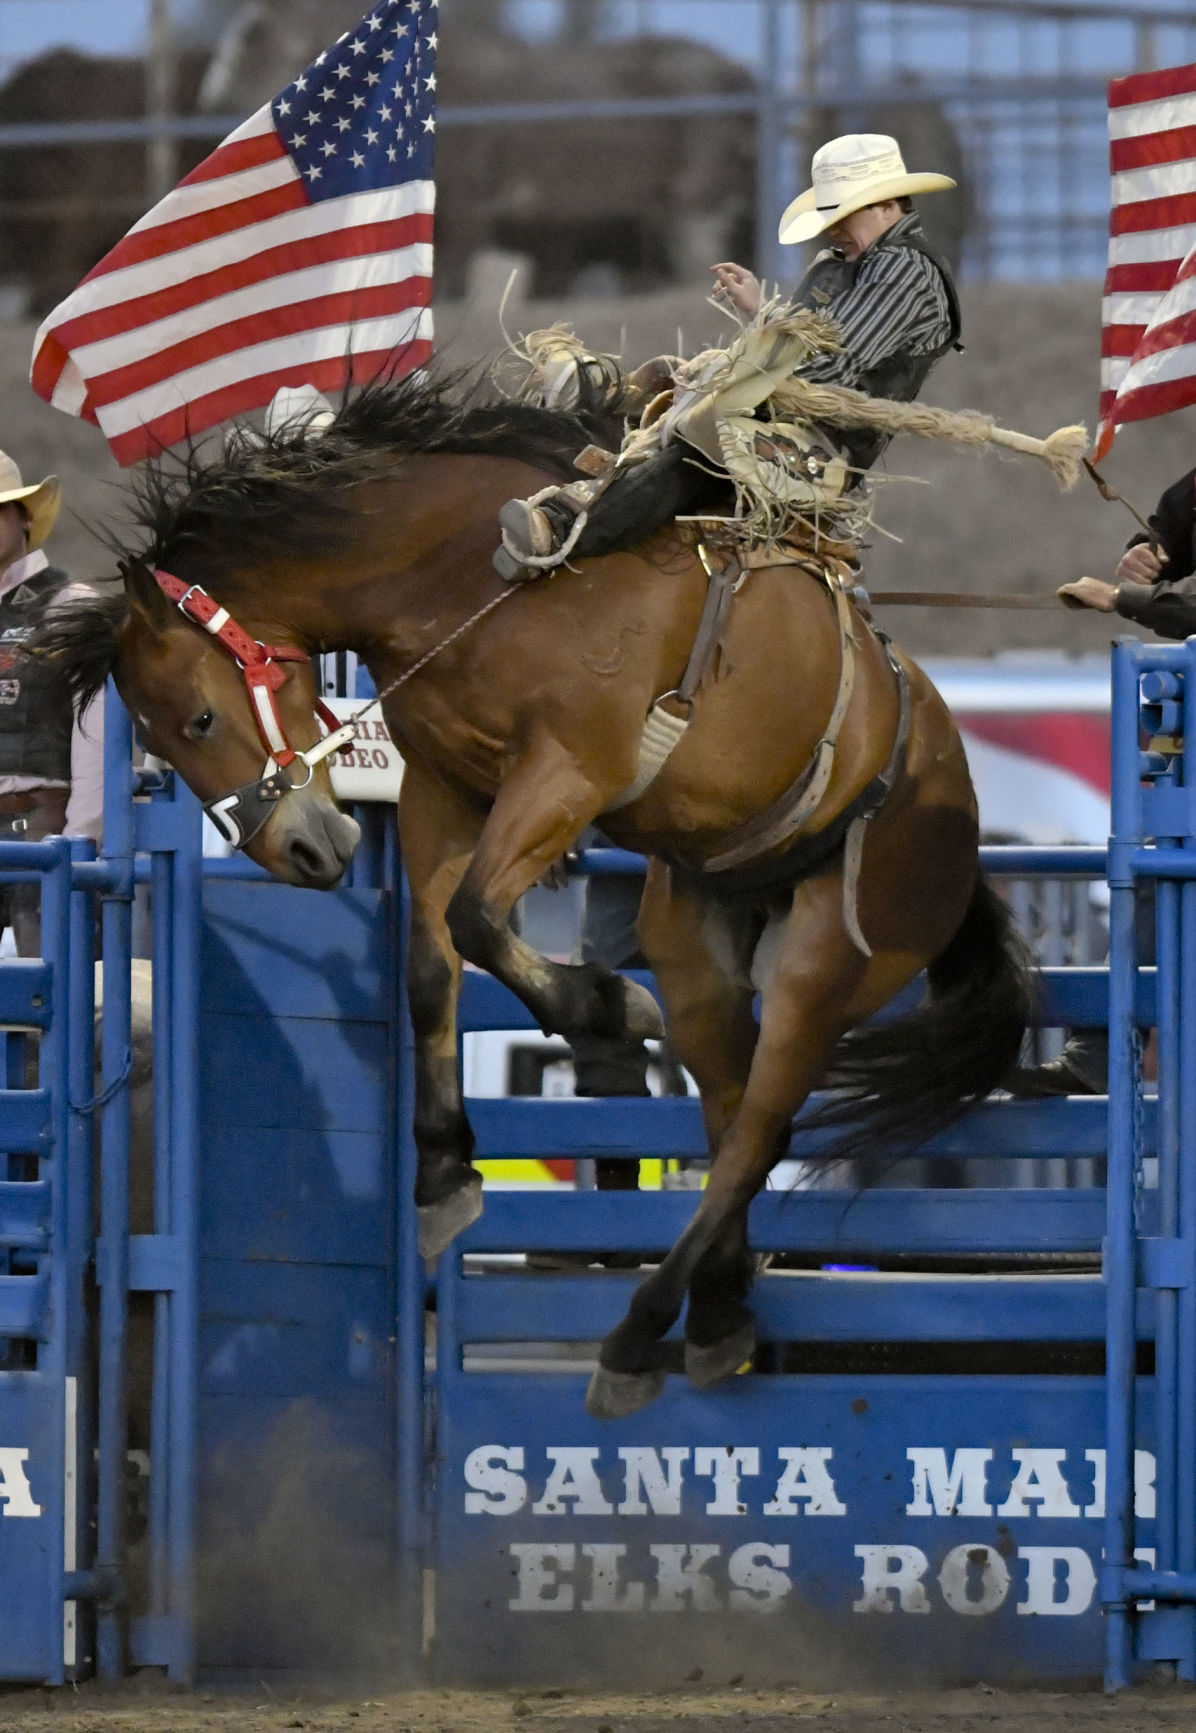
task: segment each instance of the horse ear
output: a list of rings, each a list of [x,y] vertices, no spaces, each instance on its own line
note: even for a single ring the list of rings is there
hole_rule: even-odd
[[[149,567],[141,560],[120,560],[118,564],[130,605],[153,629],[160,631],[170,623],[174,613],[172,605],[159,587]]]

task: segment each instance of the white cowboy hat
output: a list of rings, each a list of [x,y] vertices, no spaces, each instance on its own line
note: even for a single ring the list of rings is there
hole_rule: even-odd
[[[907,172],[897,141],[888,135],[845,135],[828,142],[815,153],[811,167],[812,187],[790,203],[782,216],[778,232],[782,244],[793,244],[811,239],[847,216],[867,206],[919,193],[950,189],[957,183],[943,174]]]
[[[29,551],[40,548],[50,535],[58,516],[61,503],[60,486],[56,477],[50,476],[34,486],[25,486],[19,468],[14,460],[0,451],[0,506],[18,502],[24,505],[29,521],[27,547]]]

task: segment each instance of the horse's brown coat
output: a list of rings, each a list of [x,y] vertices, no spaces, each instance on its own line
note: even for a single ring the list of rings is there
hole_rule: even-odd
[[[871,1124],[899,1126],[948,1117],[994,1084],[1015,1058],[1026,1001],[1000,905],[977,882],[977,813],[959,736],[941,699],[919,668],[907,662],[913,700],[908,752],[894,793],[868,826],[858,890],[859,922],[874,954],[866,958],[844,931],[841,856],[793,887],[730,903],[654,858],[641,913],[642,940],[669,1009],[671,1039],[699,1085],[715,1166],[691,1224],[605,1345],[591,1400],[595,1413],[621,1413],[654,1395],[661,1381],[658,1344],[689,1294],[690,1373],[702,1385],[732,1369],[751,1347],[746,1208],[788,1143],[793,1114],[836,1061],[839,1041],[930,964],[931,1003],[867,1080]],[[510,910],[634,777],[641,725],[652,700],[677,684],[693,642],[706,590],[700,563],[673,532],[643,547],[528,583],[385,700],[385,718],[407,764],[399,820],[413,903],[409,988],[417,1046],[416,1136],[422,1153],[417,1197],[434,1251],[481,1207],[457,1064],[456,999],[462,956],[510,985],[549,1032],[653,1035],[661,1025],[650,996],[596,964],[572,968],[543,959],[510,930]],[[384,689],[501,590],[490,564],[498,506],[543,484],[542,472],[510,457],[443,451],[405,456],[344,493],[342,533],[304,544],[299,524],[244,551],[215,529],[158,549],[179,577],[206,585],[256,637],[315,650],[354,648]],[[715,678],[700,692],[690,730],[647,793],[603,822],[617,843],[698,866],[739,826],[777,798],[806,764],[832,711],[839,674],[839,632],[827,590],[811,575],[785,567],[754,571],[735,600]],[[262,755],[237,670],[214,643],[167,606],[148,574],[134,565],[126,576],[131,607],[115,653],[116,682],[151,745],[207,800],[261,774]],[[817,828],[829,822],[886,765],[898,720],[898,688],[882,644],[856,620],[856,685]],[[342,871],[347,837],[322,765],[307,790],[290,792],[247,851],[281,878],[330,885]],[[279,701],[294,745],[314,740],[311,675],[291,668]],[[884,1118],[896,1096],[913,1115]],[[757,1025],[752,974],[763,992]]]

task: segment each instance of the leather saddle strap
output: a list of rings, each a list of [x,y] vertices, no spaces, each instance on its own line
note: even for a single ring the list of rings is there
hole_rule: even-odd
[[[688,661],[674,697],[690,706],[708,672],[716,652],[735,591],[745,571],[736,553],[731,551],[721,566],[715,567],[705,540],[700,540],[696,548],[708,578],[707,592],[698,628]]]
[[[912,720],[912,695],[908,675],[887,640],[883,640],[890,663],[895,672],[899,693],[899,718],[893,745],[887,764],[869,792],[872,797],[852,820],[845,836],[842,899],[844,927],[852,941],[865,957],[872,958],[873,952],[861,929],[858,912],[858,887],[862,864],[863,847],[869,822],[882,808],[904,767]]]
[[[696,546],[709,583],[695,640],[678,687],[656,699],[645,722],[641,737],[639,763],[634,781],[606,805],[604,813],[616,812],[639,798],[655,780],[684,735],[692,715],[694,698],[711,666],[735,591],[746,570],[733,550],[721,566],[716,568],[703,539]],[[679,717],[664,706],[671,702],[683,706],[684,715]]]
[[[831,779],[840,731],[849,709],[855,681],[855,651],[852,633],[852,605],[838,576],[818,567],[810,567],[829,587],[835,604],[840,645],[840,679],[835,701],[822,738],[815,747],[813,757],[795,781],[764,811],[737,829],[722,850],[702,864],[705,873],[715,873],[744,865],[764,853],[792,838],[816,813]]]

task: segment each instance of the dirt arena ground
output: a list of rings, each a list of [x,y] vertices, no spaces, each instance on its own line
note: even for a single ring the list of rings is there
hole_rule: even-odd
[[[276,1729],[306,1729],[314,1733],[494,1733],[672,1733],[785,1733],[809,1723],[812,1733],[1086,1733],[1097,1728],[1116,1733],[1176,1733],[1196,1722],[1196,1693],[1184,1687],[1145,1687],[1111,1701],[1096,1693],[1058,1694],[1000,1691],[985,1685],[930,1694],[819,1694],[799,1690],[757,1691],[744,1686],[706,1695],[699,1691],[643,1696],[541,1693],[416,1692],[374,1698],[287,1696],[270,1687],[246,1696],[175,1692],[156,1682],[111,1693],[96,1687],[0,1694],[0,1733],[272,1733]]]

